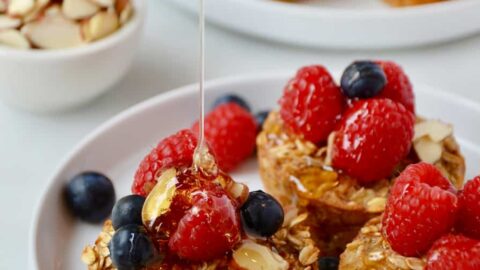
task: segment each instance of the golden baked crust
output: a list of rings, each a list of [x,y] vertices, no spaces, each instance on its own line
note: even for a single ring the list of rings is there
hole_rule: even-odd
[[[382,237],[381,230],[381,216],[378,216],[367,222],[364,227],[361,228],[358,235],[351,243],[347,244],[346,249],[340,256],[340,261],[339,270],[368,270],[372,269],[381,270],[423,270],[426,263],[424,259],[425,258],[405,257],[392,250],[388,242]]]
[[[285,261],[288,266],[285,270],[318,270],[317,260],[322,253],[312,238],[313,233],[309,223],[308,213],[299,213],[297,206],[289,206],[285,208],[285,220],[282,228],[271,238],[266,240],[250,239],[262,245],[269,247]],[[81,257],[83,263],[87,265],[87,270],[116,270],[111,261],[108,246],[112,238],[114,231],[111,221],[107,219],[94,245],[86,246],[83,251]],[[225,269],[240,270],[233,259],[231,255],[214,261],[195,264],[193,263],[170,263],[166,264],[158,263],[143,270],[202,270]],[[281,269],[275,266],[275,269]]]
[[[383,0],[387,3],[393,6],[397,7],[408,6],[417,5],[428,4],[433,3],[447,1],[445,0]]]
[[[287,205],[294,203],[307,210],[319,228],[316,236],[324,252],[330,255],[337,255],[343,251],[344,245],[352,239],[365,222],[383,212],[390,185],[394,178],[408,165],[420,161],[413,147],[409,155],[397,168],[390,179],[385,179],[374,183],[368,186],[360,185],[355,179],[334,170],[330,166],[329,150],[327,145],[318,147],[312,143],[288,132],[284,126],[280,116],[277,112],[272,112],[264,123],[263,130],[257,137],[257,148],[260,174],[267,192],[275,196],[282,204]],[[454,138],[450,134],[439,143],[441,147],[441,157],[434,163],[458,188],[462,185],[464,176],[465,164]],[[425,120],[418,119],[419,124]]]

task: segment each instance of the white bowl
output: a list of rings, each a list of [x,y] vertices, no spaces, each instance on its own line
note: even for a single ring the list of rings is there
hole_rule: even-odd
[[[141,35],[146,8],[145,0],[134,0],[135,12],[130,21],[115,33],[106,38],[85,46],[76,48],[56,50],[19,50],[0,47],[0,98],[8,104],[33,112],[49,112],[67,109],[89,101],[108,90],[124,75],[132,61]]]
[[[32,269],[41,270],[63,269],[76,270],[87,269],[80,261],[80,255],[84,246],[94,242],[102,227],[86,224],[72,219],[63,205],[61,191],[68,179],[82,171],[93,170],[102,172],[109,176],[114,183],[118,198],[130,193],[130,188],[135,170],[145,154],[162,138],[190,125],[194,119],[198,117],[198,85],[190,85],[152,98],[123,112],[98,128],[73,149],[54,173],[36,211],[30,239],[30,261]],[[441,119],[454,125],[456,137],[467,160],[467,176],[472,177],[477,171],[480,160],[480,126],[475,125],[480,117],[480,108],[477,103],[428,86],[415,83],[418,113],[428,118]],[[209,82],[206,86],[207,106],[211,105],[214,99],[229,92],[237,93],[246,99],[255,111],[276,107],[276,102],[281,95],[283,87],[294,72],[248,76],[241,76]],[[252,190],[262,188],[256,161],[253,157],[232,173],[235,180],[247,183]]]

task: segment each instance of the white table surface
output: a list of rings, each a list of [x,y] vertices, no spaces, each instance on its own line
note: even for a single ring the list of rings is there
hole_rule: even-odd
[[[149,0],[150,7],[144,37],[136,59],[128,75],[107,94],[84,107],[68,112],[52,115],[34,115],[12,109],[0,103],[0,269],[26,269],[29,231],[33,216],[33,210],[46,186],[50,176],[66,153],[83,137],[104,121],[121,111],[138,102],[173,88],[195,82],[197,69],[197,24],[194,18],[159,0]],[[480,36],[438,46],[390,51],[334,51],[305,49],[270,43],[231,33],[208,24],[207,37],[207,78],[213,78],[241,73],[247,73],[296,68],[304,64],[321,63],[333,69],[342,69],[354,59],[379,58],[386,58],[395,60],[403,65],[413,79],[427,83],[449,91],[453,91],[480,102]]]

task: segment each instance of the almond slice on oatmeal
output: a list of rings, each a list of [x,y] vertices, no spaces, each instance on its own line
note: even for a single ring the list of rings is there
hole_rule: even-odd
[[[427,137],[423,137],[414,142],[414,148],[420,160],[429,163],[433,164],[439,160],[441,159],[443,150],[441,144],[433,141],[431,140]]]
[[[97,40],[107,36],[111,34],[117,30],[120,25],[119,23],[119,19],[115,12],[109,11],[103,11],[98,13],[94,16],[82,23],[82,31],[84,39],[89,42]]]
[[[432,141],[436,142],[440,142],[449,136],[453,134],[453,128],[451,125],[443,123],[437,120],[431,120],[427,121],[421,122],[415,125],[415,132],[414,141],[415,141],[427,135]]]
[[[76,47],[82,45],[84,42],[82,38],[80,26],[79,24],[64,17],[57,6],[54,6],[46,10],[45,16],[24,25],[21,30],[24,35],[37,47],[44,49],[56,49]]]
[[[18,28],[21,24],[22,23],[20,19],[11,17],[6,15],[0,15],[0,30],[15,28]]]
[[[0,30],[0,45],[21,49],[26,49],[30,48],[30,44],[26,38],[19,31],[15,29],[9,29],[5,30]]]
[[[242,244],[238,249],[233,252],[233,259],[235,263],[242,269],[251,270],[262,269],[281,270],[285,270],[289,269],[289,264],[281,256],[274,252],[270,248],[256,243],[250,240],[245,240]]]
[[[142,220],[144,225],[148,226],[153,226],[156,219],[167,212],[170,208],[173,199],[176,193],[176,175],[177,171],[174,169],[168,169],[160,175],[161,176],[157,179],[157,183],[151,191],[147,197],[144,203],[142,210]]]
[[[12,16],[18,16],[22,17],[29,13],[34,7],[35,3],[35,0],[9,0],[8,5],[8,14]]]
[[[63,1],[62,10],[63,13],[67,18],[75,20],[82,19],[90,17],[94,15],[99,11],[100,7],[97,5],[88,0],[65,0]]]

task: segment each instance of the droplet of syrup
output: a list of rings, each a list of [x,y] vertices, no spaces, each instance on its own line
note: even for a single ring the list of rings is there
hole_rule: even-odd
[[[205,141],[204,129],[205,115],[205,94],[204,90],[205,74],[205,11],[204,0],[199,0],[199,29],[200,51],[199,53],[200,57],[199,80],[199,106],[200,112],[199,129],[199,133],[198,135],[199,141],[193,157],[193,167],[200,172],[207,175],[214,175],[218,174],[218,168],[214,157],[211,153]]]

